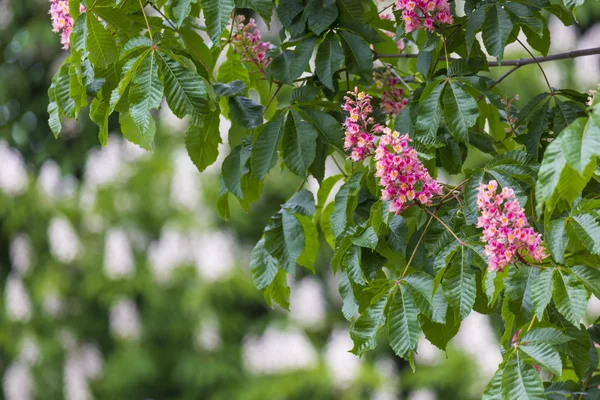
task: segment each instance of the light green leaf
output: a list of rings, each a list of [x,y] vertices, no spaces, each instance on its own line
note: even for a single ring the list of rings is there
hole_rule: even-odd
[[[564,263],[564,256],[568,240],[565,224],[565,217],[550,221],[544,235],[546,245],[555,261],[559,263]]]
[[[220,113],[218,107],[216,110],[200,118],[197,126],[191,124],[185,135],[185,145],[189,156],[200,172],[204,171],[207,167],[211,165],[217,160],[218,154],[218,145],[222,142],[219,129],[220,119]]]
[[[315,61],[315,69],[320,81],[328,88],[332,90],[335,90],[333,79],[333,74],[342,67],[344,60],[344,52],[336,36],[333,32],[329,32],[318,48]]]
[[[240,181],[242,177],[247,171],[246,164],[250,156],[250,148],[246,143],[233,148],[230,153],[223,162],[222,169],[222,175],[224,184],[227,189],[238,198],[243,198],[243,194]]]
[[[196,0],[172,0],[172,6],[171,11],[173,18],[173,20],[178,28],[182,25],[184,20],[190,13],[192,9],[192,4],[196,3]]]
[[[90,13],[85,13],[86,21],[86,47],[88,51],[88,57],[93,64],[104,69],[117,60],[119,52],[114,36],[110,34],[98,20],[96,16]]]
[[[579,118],[569,125],[561,134],[562,139],[560,143],[565,158],[568,164],[575,169],[578,173],[582,175],[587,167],[596,157],[600,156],[600,128],[589,118]]]
[[[448,306],[444,298],[442,291],[438,290],[433,294],[434,281],[431,275],[421,272],[415,271],[404,277],[403,282],[410,286],[411,291],[418,309],[432,321],[438,323],[446,323],[446,314]]]
[[[315,268],[315,262],[319,249],[319,235],[316,226],[311,217],[298,214],[294,215],[301,223],[305,240],[304,249],[298,258],[297,263],[312,271],[314,274]]]
[[[534,343],[526,345],[520,345],[519,349],[528,356],[532,358],[537,365],[558,376],[562,376],[562,363],[558,351],[548,344],[546,343]]]
[[[119,122],[123,136],[128,140],[146,150],[153,151],[154,138],[156,131],[156,124],[153,117],[149,115],[147,129],[142,131],[130,114],[121,112],[119,115]]]
[[[220,38],[222,33],[228,26],[234,6],[234,0],[202,0],[202,6],[206,20],[207,30],[211,40],[216,47],[221,47]]]
[[[252,148],[252,152],[251,161],[253,174],[260,180],[264,179],[269,170],[275,166],[277,159],[277,148],[284,134],[284,125],[285,121],[283,112],[277,115],[260,130]]]
[[[516,357],[509,360],[505,366],[502,375],[502,390],[503,400],[545,400],[544,387],[537,371],[531,366],[525,363],[517,353]]]
[[[293,110],[288,114],[284,130],[284,134],[282,142],[283,155],[283,159],[287,167],[295,174],[303,178],[306,178],[306,172],[314,160],[316,152],[316,141],[318,134],[311,124],[302,119],[298,113]]]
[[[449,80],[444,91],[443,102],[444,100],[444,120],[448,129],[453,136],[464,143],[469,143],[469,128],[473,126],[477,120],[479,113],[477,104],[474,98],[457,84],[454,80]]]
[[[580,214],[572,216],[567,222],[566,228],[570,238],[574,238],[580,242],[587,250],[593,254],[600,255],[600,225],[594,215],[587,213],[585,214]]]
[[[544,327],[542,328],[535,328],[531,330],[526,332],[520,339],[520,344],[544,343],[552,345],[564,344],[572,339],[561,331],[555,328]]]
[[[360,188],[360,182],[362,175],[360,172],[353,175],[339,190],[335,197],[335,207],[330,219],[331,227],[335,238],[337,238],[343,233],[347,226],[351,215],[356,205],[356,197]]]
[[[389,335],[390,345],[396,354],[401,357],[406,357],[416,350],[417,345],[421,331],[418,319],[418,310],[411,295],[411,291],[407,287],[400,285],[394,292],[389,306],[387,318],[389,322]]]
[[[154,51],[150,51],[150,55],[146,56],[134,75],[129,92],[130,114],[136,124],[141,132],[146,132],[149,126],[151,117],[150,110],[159,108],[161,104],[163,96],[163,86],[159,79],[158,72],[157,58]]]
[[[278,262],[280,267],[290,273],[295,273],[297,259],[302,253],[305,245],[304,232],[302,225],[293,213],[287,209],[283,209],[273,216],[264,231],[265,244],[265,248]]]
[[[538,320],[541,321],[545,310],[552,298],[553,276],[553,269],[548,268],[541,271],[539,275],[535,279],[532,288],[531,298],[532,297],[533,310]]]
[[[502,381],[503,369],[501,366],[495,373],[493,377],[487,386],[482,396],[482,400],[502,400]]]
[[[364,311],[361,314],[353,326],[350,335],[354,343],[354,348],[350,351],[355,354],[360,355],[369,350],[373,349],[376,345],[375,341],[375,337],[378,331],[385,325],[386,319],[386,315],[385,310],[389,295],[392,288],[390,288],[373,299],[370,306]]]
[[[264,296],[267,303],[272,307],[272,303],[273,301],[289,312],[289,305],[290,289],[287,282],[286,274],[284,270],[279,270],[275,277],[269,285],[264,291]]]
[[[596,298],[600,298],[600,270],[596,267],[579,265],[571,267],[571,270],[573,273],[579,280]]]
[[[265,248],[265,239],[261,238],[252,251],[250,263],[250,269],[254,285],[259,290],[264,290],[269,286],[277,274],[278,270],[277,265],[277,260],[268,253]]]
[[[456,258],[446,269],[442,282],[442,287],[444,291],[444,295],[449,304],[455,311],[458,320],[462,320],[469,315],[475,302],[477,287],[476,289],[475,273],[472,268],[471,262],[472,258],[471,252],[462,245],[459,250]]]
[[[578,326],[587,306],[588,294],[582,285],[578,283],[572,282],[569,276],[564,275],[559,269],[554,272],[554,284],[553,299],[557,309],[571,324]]]

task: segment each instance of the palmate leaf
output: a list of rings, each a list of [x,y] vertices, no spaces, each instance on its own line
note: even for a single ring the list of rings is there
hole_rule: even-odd
[[[150,50],[148,50],[136,57],[128,60],[122,68],[120,81],[115,89],[111,93],[109,104],[110,113],[113,112],[125,94],[134,76],[146,57],[150,54]]]
[[[525,400],[545,400],[544,387],[537,371],[531,366],[524,362],[517,352],[515,357],[511,358],[506,364],[502,373],[502,396],[503,400],[510,400],[514,399]]]
[[[159,79],[157,59],[155,51],[150,51],[137,70],[133,78],[129,93],[130,111],[130,115],[141,132],[146,132],[149,126],[151,117],[150,110],[159,108],[161,104],[163,96],[163,86]]]
[[[299,77],[305,70],[308,65],[313,53],[317,39],[316,37],[311,37],[302,41],[298,44],[294,50],[292,60],[290,65],[289,76],[290,80],[293,80]]]
[[[253,174],[260,180],[264,179],[268,171],[275,166],[277,159],[277,148],[284,134],[285,118],[284,113],[278,114],[262,128],[260,130],[253,145],[251,159]]]
[[[185,145],[189,156],[200,172],[204,171],[206,168],[215,162],[218,156],[218,145],[222,142],[219,129],[220,119],[220,113],[218,107],[216,110],[205,115],[197,121],[197,125],[190,125],[185,135]]]
[[[299,112],[303,119],[311,123],[319,134],[320,139],[331,146],[341,149],[343,148],[343,131],[339,122],[332,116],[322,111],[314,109],[304,108],[300,108]]]
[[[206,20],[207,30],[211,40],[215,46],[219,47],[221,46],[220,39],[222,33],[226,28],[229,23],[234,6],[234,0],[204,0],[202,3],[202,7],[204,11],[204,15]]]
[[[352,73],[361,77],[365,81],[369,83],[373,80],[373,54],[368,45],[361,37],[345,31],[338,31],[344,50],[346,62],[346,68]]]
[[[307,177],[306,172],[314,160],[316,153],[316,141],[318,134],[311,124],[302,119],[296,111],[292,110],[288,114],[284,129],[284,134],[282,142],[283,156],[284,163],[295,174],[303,178]]]
[[[469,17],[467,21],[465,34],[465,38],[467,53],[470,54],[475,37],[476,32],[480,29],[484,21],[488,7],[488,5],[482,5],[475,10]]]
[[[399,285],[394,291],[390,301],[387,313],[387,318],[389,329],[389,335],[390,345],[397,355],[404,358],[408,357],[416,348],[421,331],[418,319],[418,310],[411,294],[411,290],[407,286]]]
[[[445,122],[448,129],[453,136],[464,143],[469,143],[469,128],[475,124],[479,114],[478,106],[474,98],[462,88],[453,80],[449,80],[445,88],[443,97],[444,109],[443,113]]]
[[[196,119],[214,109],[214,102],[211,97],[212,87],[199,75],[195,72],[188,69],[170,55],[160,50],[158,53],[163,80],[165,96],[170,109],[179,118],[183,118],[187,115],[192,115],[192,120]]]

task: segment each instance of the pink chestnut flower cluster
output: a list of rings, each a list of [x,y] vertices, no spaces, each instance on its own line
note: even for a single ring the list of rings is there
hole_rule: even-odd
[[[477,206],[481,213],[476,226],[484,229],[482,238],[486,243],[484,252],[488,259],[488,271],[502,271],[505,267],[526,255],[539,262],[546,257],[545,249],[542,243],[541,235],[535,232],[529,224],[522,208],[515,196],[514,190],[506,187],[497,194],[498,184],[494,179],[485,184],[481,183],[477,194]]]
[[[358,92],[356,87],[354,92],[348,92],[351,96],[344,96],[345,103],[342,108],[350,114],[345,119],[343,126],[345,130],[345,135],[344,148],[351,151],[350,157],[352,161],[359,161],[373,154],[375,146],[376,133],[381,133],[383,128],[382,126],[374,122],[374,118],[370,116],[373,111],[371,103],[371,96],[362,92]]]
[[[420,29],[421,27],[433,33],[435,23],[442,24],[453,24],[454,22],[447,0],[396,0],[396,10],[402,10],[402,15],[405,25],[405,32],[411,32]]]
[[[255,20],[251,17],[248,23],[244,23],[246,18],[242,15],[238,15],[235,20],[235,24],[236,32],[232,39],[235,51],[240,53],[242,61],[255,64],[263,73],[272,60],[267,54],[271,47],[270,43],[261,41],[261,34],[260,30],[256,28]]]
[[[374,157],[376,161],[376,174],[382,187],[381,196],[382,200],[391,201],[389,211],[398,214],[407,208],[409,202],[414,201],[426,206],[430,206],[433,195],[442,195],[442,189],[438,182],[432,178],[419,159],[416,150],[408,144],[412,140],[406,135],[401,135],[396,131],[392,131],[387,127],[383,129],[383,134],[380,138]]]
[[[406,106],[408,102],[408,98],[405,95],[404,89],[400,85],[400,79],[397,77],[392,75],[389,70],[382,73],[374,73],[374,78],[378,88],[383,88],[381,99],[381,107],[384,113],[391,116],[395,116],[401,112]]]
[[[381,197],[384,201],[391,201],[389,211],[398,214],[407,208],[408,203],[414,201],[424,205],[430,205],[433,194],[442,195],[442,187],[431,177],[418,158],[417,153],[409,144],[410,140],[408,135],[401,135],[387,127],[375,123],[372,116],[371,95],[360,92],[355,88],[354,92],[348,92],[350,96],[345,96],[345,103],[342,108],[350,114],[344,121],[345,135],[344,148],[351,151],[350,158],[354,161],[359,161],[373,154],[376,161],[376,175],[382,188]]]
[[[60,33],[62,46],[66,51],[70,46],[70,36],[73,26],[73,19],[70,14],[68,0],[50,0],[50,8],[49,13],[51,17],[53,32]],[[85,12],[85,7],[80,4],[80,12]]]
[[[403,39],[400,39],[396,41],[396,45],[398,49],[399,53],[405,50],[405,44]],[[392,20],[392,14],[382,14],[379,19],[386,20]],[[384,30],[381,31],[388,36],[388,37],[393,38],[396,36],[394,32]],[[373,47],[372,44],[371,47]]]

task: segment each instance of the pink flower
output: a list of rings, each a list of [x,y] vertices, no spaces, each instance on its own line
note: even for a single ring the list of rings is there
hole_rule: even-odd
[[[70,45],[70,35],[72,31],[73,23],[73,19],[70,15],[68,1],[64,0],[51,0],[49,13],[51,16],[52,28],[53,32],[60,33],[61,43],[63,45],[63,49],[68,49]],[[80,12],[84,12],[86,8],[82,5],[80,5]]]
[[[232,38],[232,43],[235,47],[236,52],[240,52],[241,60],[256,65],[261,72],[266,73],[266,68],[272,60],[267,54],[271,47],[270,43],[261,41],[261,32],[256,27],[255,19],[251,18],[247,24],[244,25],[245,17],[239,14],[235,20],[235,33]]]
[[[485,184],[480,184],[477,199],[477,206],[481,213],[476,226],[483,229],[482,240],[487,242],[484,252],[488,259],[488,271],[501,271],[509,264],[513,263],[524,256],[528,256],[540,263],[546,256],[541,237],[529,224],[523,210],[515,196],[514,189],[504,187],[501,192],[497,194],[498,184],[494,179]]]
[[[434,24],[436,21],[441,24],[453,24],[454,22],[447,0],[397,0],[395,4],[397,10],[402,10],[402,18],[405,24],[405,32],[411,32],[423,27],[428,31],[433,32],[435,28]]]

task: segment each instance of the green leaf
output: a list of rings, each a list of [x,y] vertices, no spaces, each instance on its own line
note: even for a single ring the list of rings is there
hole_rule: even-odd
[[[319,134],[321,139],[326,143],[337,148],[342,149],[343,147],[343,132],[340,123],[332,116],[324,112],[313,109],[303,108],[298,110],[304,119],[312,124]]]
[[[273,301],[280,305],[284,309],[289,311],[289,304],[290,290],[288,285],[285,271],[279,270],[275,277],[269,285],[264,291],[264,296],[267,303],[272,307],[272,301]]]
[[[218,109],[200,118],[197,126],[191,125],[185,135],[185,145],[189,156],[200,172],[204,171],[207,167],[211,165],[217,160],[218,154],[218,145],[222,142],[219,129],[220,119],[220,113]]]
[[[445,82],[434,81],[427,84],[419,101],[420,105],[419,107],[417,120],[415,125],[417,132],[416,138],[420,141],[427,144],[433,143],[436,139],[437,132],[442,116],[442,110],[441,99],[442,91],[445,86]]]
[[[325,206],[325,203],[330,194],[333,187],[339,180],[343,178],[343,175],[339,174],[337,175],[329,176],[321,182],[317,194],[317,205],[315,219],[319,219],[321,213]]]
[[[534,313],[539,321],[541,321],[545,310],[552,298],[553,273],[553,269],[543,269],[535,279],[532,288],[532,294],[531,294]]]
[[[263,119],[264,107],[251,99],[243,96],[234,96],[229,98],[228,102],[229,106],[229,114],[232,122],[246,129],[252,129],[257,127],[263,123]]]
[[[192,9],[192,4],[196,3],[196,0],[173,0],[172,3],[171,13],[173,18],[173,20],[178,28],[182,25],[185,19],[190,13]]]
[[[477,289],[476,287],[475,274],[471,265],[472,256],[470,250],[464,248],[466,247],[461,245],[457,258],[446,269],[442,283],[442,287],[444,291],[444,295],[449,304],[455,311],[458,320],[462,320],[469,315],[475,302]]]
[[[479,115],[478,107],[474,98],[457,84],[454,80],[449,80],[444,91],[443,102],[444,100],[444,120],[448,129],[453,136],[464,143],[469,143],[469,128],[475,124]]]
[[[348,71],[361,77],[365,81],[369,83],[372,81],[373,69],[373,55],[368,45],[361,37],[345,31],[338,31],[338,35],[341,37],[345,55],[346,65]]]
[[[524,363],[517,353],[516,358],[511,358],[505,365],[502,375],[502,391],[503,399],[510,400],[514,399],[525,400],[545,400],[544,387],[537,371],[531,366]]]
[[[360,172],[355,174],[343,185],[341,187],[335,197],[335,208],[331,215],[331,228],[336,239],[343,233],[347,226],[350,219],[351,214],[356,206],[356,197],[360,188],[360,182],[362,175]]]
[[[548,52],[550,48],[550,32],[547,23],[543,21],[542,31],[542,35],[540,35],[528,26],[524,24],[521,25],[522,30],[525,35],[527,39],[528,44],[535,50],[541,53],[542,55],[547,56]]]
[[[574,284],[569,276],[565,276],[560,270],[556,270],[554,274],[554,284],[553,299],[557,309],[571,324],[578,326],[582,317],[586,309],[588,297],[587,292],[581,284]]]
[[[297,259],[297,263],[312,271],[314,274],[315,268],[315,262],[319,249],[319,235],[316,226],[311,217],[298,214],[294,215],[302,225],[304,240],[304,250]]]
[[[449,342],[458,332],[460,327],[460,323],[456,323],[454,317],[454,312],[449,306],[445,318],[446,323],[442,324],[433,322],[423,314],[420,316],[421,326],[426,338],[435,346],[441,350],[445,351]]]
[[[594,215],[585,213],[587,214],[579,214],[571,217],[566,224],[568,235],[577,239],[587,250],[593,254],[600,255],[600,225]]]
[[[569,9],[573,9],[578,6],[582,5],[584,2],[584,0],[563,0],[564,6]]]
[[[562,137],[560,136],[552,141],[547,147],[538,172],[538,178],[536,182],[536,191],[535,189],[538,211],[542,211],[544,204],[548,202],[548,201],[558,188],[561,173],[566,165],[566,160],[562,151],[561,146]]]
[[[204,40],[195,30],[186,26],[184,26],[179,28],[179,33],[191,55],[204,66],[208,74],[212,76],[214,67],[213,57]],[[229,58],[224,64],[230,61]]]
[[[347,19],[352,21],[361,22],[365,19],[365,13],[360,0],[338,0],[337,4],[341,14],[340,18],[343,22],[346,18]]]
[[[62,116],[58,105],[56,101],[55,92],[55,88],[52,84],[48,90],[49,103],[48,104],[47,110],[49,117],[48,124],[54,135],[56,139],[60,133],[62,125],[61,124]]]
[[[270,22],[272,17],[273,5],[272,0],[236,0],[236,7],[241,8],[249,8],[257,12],[261,17],[270,30]]]
[[[146,150],[153,151],[154,138],[156,131],[156,125],[154,119],[150,114],[146,130],[141,130],[133,118],[129,113],[119,113],[119,121],[123,135],[126,139]]]
[[[405,358],[416,350],[417,345],[421,331],[418,319],[418,310],[411,295],[411,291],[406,287],[400,285],[393,293],[388,310],[387,318],[389,322],[389,335],[390,345],[396,354],[401,357]]]
[[[85,13],[86,21],[86,47],[89,52],[88,57],[93,64],[101,68],[105,68],[117,60],[119,52],[114,36],[111,35],[98,20],[96,16],[90,13]]]
[[[568,164],[575,169],[578,173],[582,175],[587,167],[595,158],[600,156],[600,128],[588,118],[579,118],[569,125],[561,134],[562,138],[561,143],[561,148]]]
[[[541,343],[545,343],[551,345],[557,345],[564,344],[572,339],[559,330],[554,328],[544,327],[542,328],[535,328],[531,330],[526,332],[520,339],[520,343],[525,344]]]
[[[340,275],[339,284],[339,292],[343,302],[342,307],[342,313],[346,320],[351,321],[358,311],[358,304],[353,292],[351,284],[345,271],[342,271]]]
[[[483,23],[482,36],[484,44],[489,54],[493,55],[498,58],[498,63],[501,65],[505,47],[509,36],[513,28],[513,25],[509,16],[502,5],[498,4],[495,4],[488,9]]]
[[[320,35],[324,31],[338,18],[338,11],[335,0],[309,0],[305,10],[308,16],[308,26],[316,35]]]
[[[295,273],[297,259],[302,254],[305,244],[304,233],[302,225],[292,212],[286,209],[283,209],[272,217],[264,232],[265,244],[266,250],[279,262],[279,266],[288,272]]]
[[[538,158],[538,153],[540,145],[540,140],[543,133],[548,128],[548,121],[547,116],[549,109],[549,103],[547,100],[541,107],[531,114],[531,118],[527,125],[527,134],[524,139],[524,143],[528,154],[532,156],[536,161]]]
[[[565,224],[565,217],[550,221],[544,235],[546,245],[555,261],[564,265],[564,256],[568,240]]]
[[[548,344],[546,343],[534,343],[527,345],[520,345],[518,349],[533,359],[536,364],[541,367],[558,376],[562,376],[562,363],[558,351]]]
[[[220,82],[231,82],[237,80],[243,81],[246,85],[250,85],[250,79],[248,70],[241,61],[239,54],[235,53],[232,45],[228,50],[226,59],[220,66],[218,70],[217,79]]]
[[[364,285],[368,282],[361,267],[361,248],[355,245],[351,245],[343,255],[342,260],[343,271],[345,271],[350,281],[360,285]],[[342,250],[338,250],[338,252]]]
[[[302,0],[279,0],[277,7],[277,13],[284,27],[288,28],[293,23],[293,19],[297,16],[302,12],[304,8]]]
[[[288,114],[284,129],[284,134],[282,143],[283,155],[283,159],[287,167],[295,174],[303,178],[307,176],[306,172],[314,160],[316,152],[316,140],[318,135],[312,125],[302,119],[298,113],[293,110]]]
[[[134,75],[129,92],[130,114],[136,124],[141,132],[147,132],[151,118],[150,110],[159,108],[161,104],[163,96],[163,87],[158,75],[158,67],[155,52],[151,50],[150,54],[146,56]]]
[[[315,61],[315,70],[320,80],[325,86],[331,90],[335,90],[333,79],[333,74],[342,67],[344,60],[344,52],[336,36],[333,32],[329,32],[318,48]]]
[[[445,323],[448,306],[444,299],[442,291],[438,290],[433,295],[434,281],[431,275],[421,272],[416,271],[407,275],[403,280],[408,285],[409,285],[416,304],[421,313],[422,313],[435,323]]]
[[[228,26],[234,6],[234,0],[202,0],[202,6],[206,20],[207,30],[211,40],[216,47],[221,47],[220,38],[222,33]]]
[[[597,298],[600,298],[600,271],[596,267],[578,265],[570,268],[572,272],[586,288],[588,290]]]
[[[253,146],[251,160],[253,174],[260,180],[264,179],[269,170],[275,166],[277,159],[277,148],[284,134],[284,114],[278,114],[259,131]]]
[[[99,92],[97,97],[93,99],[90,109],[90,119],[98,125],[99,129],[98,137],[100,142],[103,146],[107,144],[108,138],[108,123],[109,111],[106,102],[102,97],[102,92]],[[128,118],[125,123],[121,122],[121,126],[123,134],[130,141],[150,150],[152,150],[152,139],[147,147],[142,146],[142,135],[135,135],[139,131],[128,113],[120,114],[120,116]],[[154,122],[152,119],[152,132],[148,128],[148,132],[153,138],[155,127]]]
[[[495,373],[493,377],[487,386],[482,396],[482,400],[502,400],[502,383],[503,367],[500,367]]]
[[[310,37],[305,39],[298,44],[294,50],[289,72],[289,77],[291,81],[295,79],[302,75],[308,65],[313,53],[317,39],[316,37]]]
[[[223,162],[222,169],[223,182],[228,190],[238,198],[243,198],[243,194],[240,181],[242,177],[247,171],[246,164],[250,156],[250,149],[248,145],[242,144],[233,148],[230,153]]]
[[[163,52],[158,52],[161,62],[160,64],[167,103],[172,112],[179,118],[183,118],[187,115],[191,115],[193,120],[198,118],[215,108],[210,95],[209,90],[212,91],[205,79],[198,75],[197,73],[186,68],[167,54]]]
[[[464,189],[465,215],[466,222],[469,224],[475,224],[477,221],[479,213],[477,206],[477,195],[479,187],[479,184],[483,182],[484,176],[483,171],[478,169],[473,172],[469,179],[465,184]]]
[[[375,341],[375,337],[378,331],[385,325],[386,319],[386,315],[385,310],[389,295],[392,288],[381,293],[371,301],[371,305],[364,311],[361,314],[353,326],[350,335],[354,343],[354,348],[350,351],[355,354],[360,355],[369,350],[373,349],[376,345]]]
[[[406,241],[408,233],[408,228],[407,224],[405,220],[402,216],[398,215],[393,215],[390,220],[389,225],[390,230],[385,238],[388,244],[393,251],[402,255],[405,256],[406,252]]]
[[[252,251],[250,263],[250,269],[254,285],[259,290],[264,290],[271,284],[278,272],[277,264],[277,260],[268,253],[265,248],[265,239],[261,238]]]
[[[486,12],[489,7],[488,5],[482,5],[475,10],[469,17],[467,20],[465,35],[465,39],[467,51],[467,54],[470,54],[475,37],[476,32],[479,31],[484,21],[485,15],[486,17]]]

